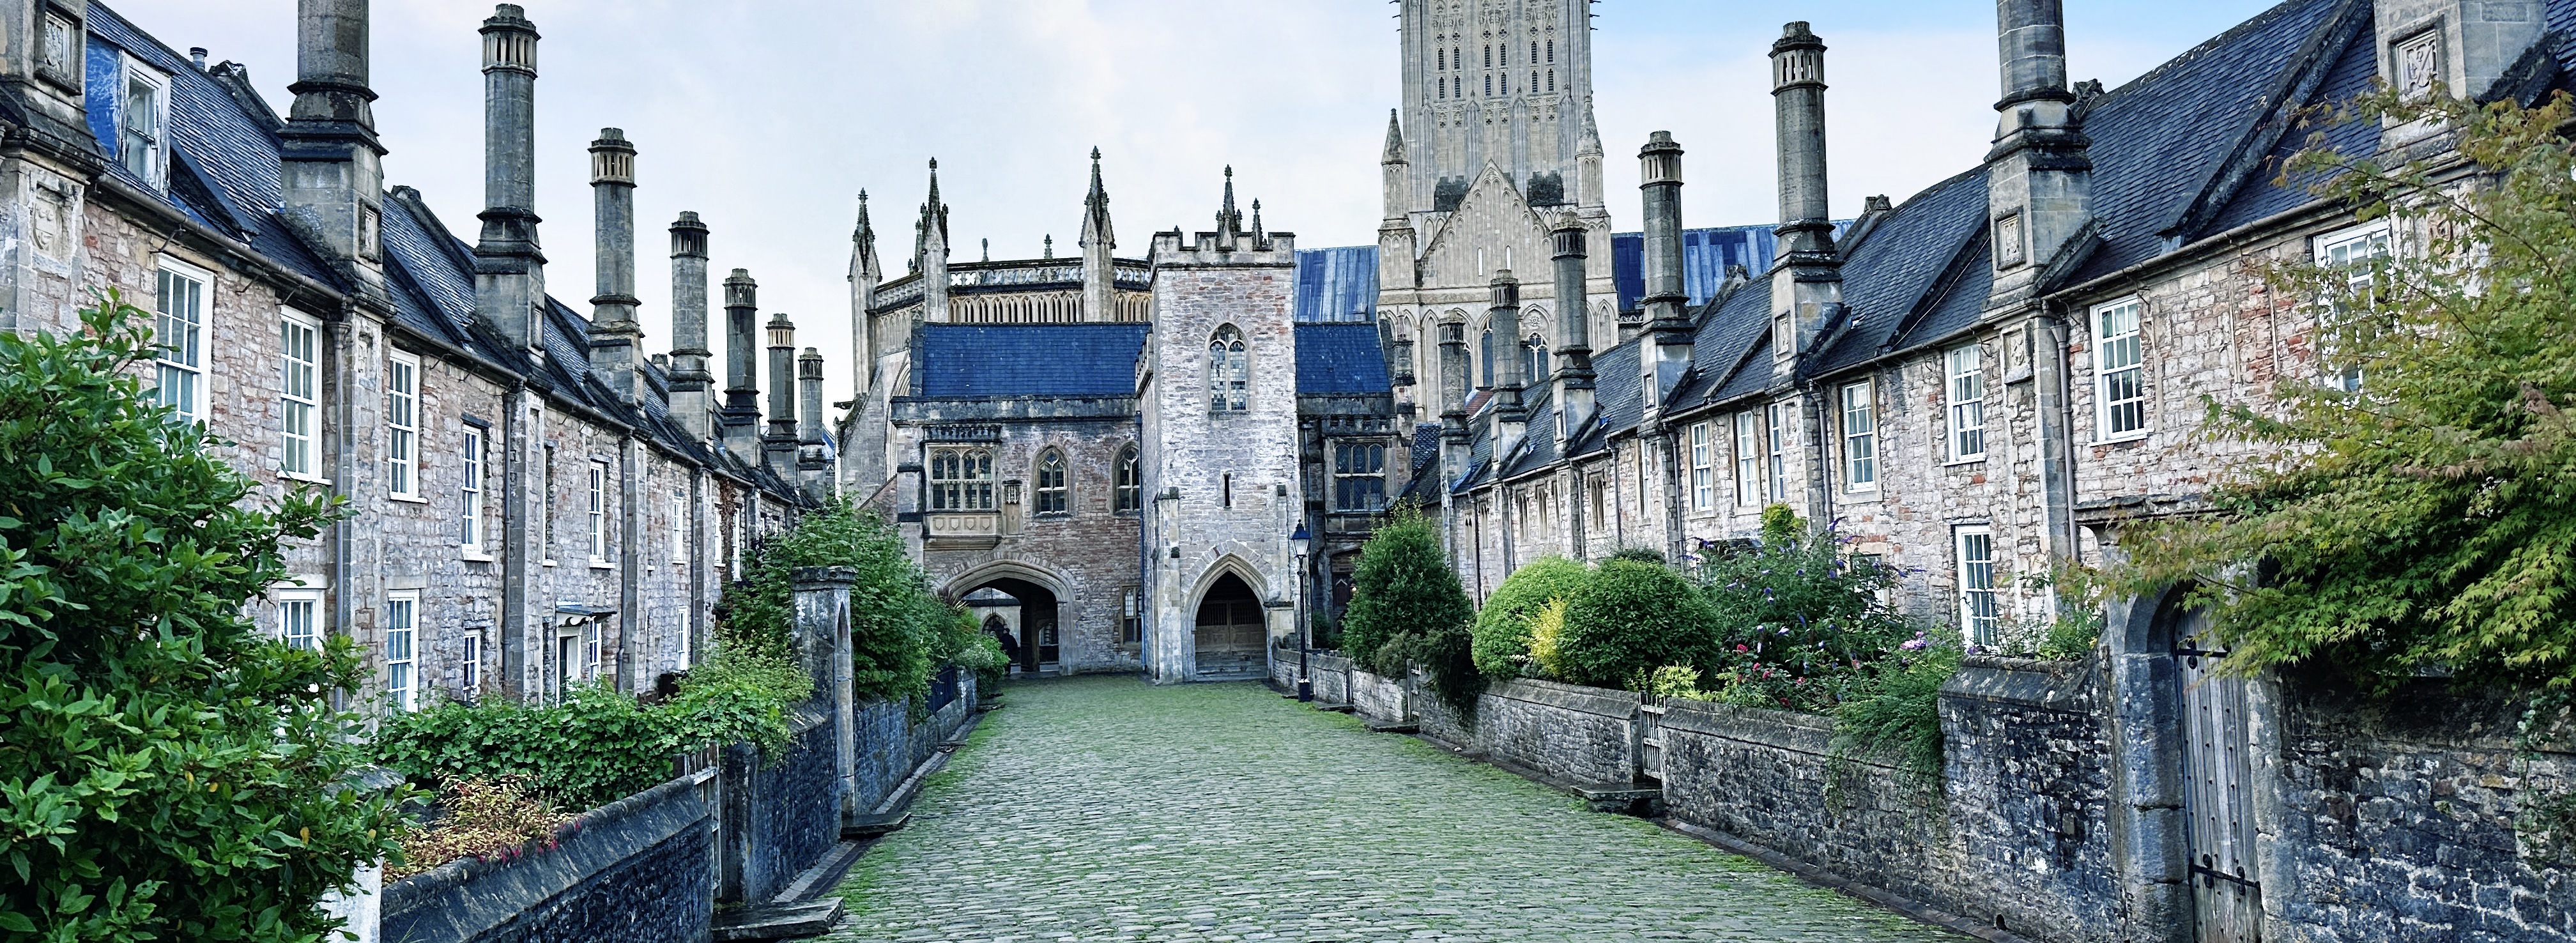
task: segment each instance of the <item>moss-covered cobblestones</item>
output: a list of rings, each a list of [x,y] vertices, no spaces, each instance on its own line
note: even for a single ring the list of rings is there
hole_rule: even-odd
[[[1251,684],[1151,687],[1131,679],[1084,678],[1011,685],[1005,709],[990,715],[915,806],[912,825],[868,851],[839,890],[851,912],[832,941],[1258,941],[1504,940],[1963,941],[1636,819],[1586,812],[1575,799],[1405,737],[1367,734],[1351,717],[1314,712]]]

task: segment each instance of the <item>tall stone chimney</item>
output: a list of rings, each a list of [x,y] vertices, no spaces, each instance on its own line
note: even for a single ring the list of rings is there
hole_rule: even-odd
[[[640,302],[634,294],[634,163],[636,151],[619,128],[603,128],[589,148],[594,195],[595,251],[595,291],[589,339],[592,370],[626,403],[637,403],[643,385],[637,377],[637,359],[644,332],[635,318]]]
[[[2073,113],[2074,96],[2068,87],[2061,0],[1998,0],[1998,44],[2002,96],[1996,106],[2000,116],[1994,146],[1989,155],[1989,233],[1995,274],[1989,296],[1989,307],[2005,307],[2030,299],[2038,289],[2039,275],[2058,254],[2068,248],[2090,220],[2088,143]]]
[[[1834,242],[1828,200],[1824,100],[1824,46],[1805,22],[1790,22],[1772,48],[1780,212],[1773,280],[1772,337],[1775,373],[1794,373],[1796,357],[1806,352],[1840,314],[1840,258]]]
[[[1096,146],[1092,150],[1091,184],[1084,203],[1084,216],[1078,243],[1083,258],[1081,319],[1087,321],[1116,321],[1113,252],[1115,240],[1100,164],[1101,153]]]
[[[823,357],[816,348],[806,347],[797,360],[797,480],[809,498],[819,502],[828,497],[831,483],[826,456],[827,447],[823,408]]]
[[[1442,394],[1440,463],[1442,495],[1464,472],[1472,437],[1467,425],[1470,372],[1463,323],[1449,322],[1440,324],[1440,382]]]
[[[1640,357],[1647,405],[1657,410],[1690,365],[1693,335],[1685,307],[1687,300],[1682,263],[1681,162],[1683,151],[1668,131],[1655,131],[1639,153],[1643,199],[1643,307],[1654,355]]]
[[[386,151],[376,136],[370,103],[377,97],[369,87],[369,13],[367,0],[298,0],[298,75],[286,125],[280,132],[283,217],[356,287],[361,297],[388,304],[381,249],[382,179],[381,157]]]
[[[486,208],[479,216],[483,223],[476,250],[477,313],[530,356],[543,358],[544,259],[538,240],[538,218],[533,210],[534,107],[533,100],[538,34],[517,4],[501,4],[481,28],[486,98]]]
[[[718,416],[726,449],[745,462],[761,461],[757,378],[758,336],[756,320],[757,284],[745,269],[734,269],[724,283],[727,322],[727,382],[724,404]]]
[[[1490,282],[1489,328],[1496,336],[1492,352],[1496,388],[1492,435],[1494,455],[1498,461],[1521,440],[1526,428],[1527,411],[1523,396],[1528,380],[1525,374],[1529,353],[1522,338],[1519,315],[1519,283],[1508,268],[1497,271]]]
[[[776,313],[767,324],[769,384],[767,429],[762,437],[761,447],[765,462],[773,473],[786,480],[795,481],[796,464],[797,424],[794,324],[784,313]]]
[[[708,229],[693,211],[683,211],[669,229],[671,240],[672,329],[671,412],[696,443],[707,443],[713,435],[713,424],[708,337]]]
[[[1559,307],[1560,364],[1556,372],[1554,397],[1559,418],[1554,433],[1562,451],[1563,441],[1578,431],[1577,424],[1589,420],[1595,404],[1595,376],[1591,361],[1586,289],[1587,227],[1579,213],[1570,211],[1560,215],[1553,230],[1554,300]]]

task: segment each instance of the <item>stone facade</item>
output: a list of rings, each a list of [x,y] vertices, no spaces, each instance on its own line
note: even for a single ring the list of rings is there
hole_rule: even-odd
[[[631,218],[611,196],[631,188],[633,149],[614,128],[603,134],[602,184],[600,306],[588,322],[542,294],[542,265],[508,241],[533,238],[533,216],[474,247],[456,238],[412,190],[379,183],[372,117],[340,96],[363,85],[367,50],[337,48],[348,30],[302,29],[306,68],[357,72],[304,75],[293,117],[281,117],[250,87],[243,66],[183,59],[104,5],[20,5],[88,65],[57,73],[11,46],[6,73],[44,78],[8,90],[33,124],[13,125],[0,175],[13,182],[0,214],[28,237],[10,249],[6,327],[22,331],[72,332],[89,289],[112,289],[145,311],[174,350],[147,370],[146,386],[223,442],[219,452],[258,483],[254,501],[306,487],[347,500],[352,515],[315,539],[284,548],[292,576],[247,611],[260,626],[298,643],[345,634],[369,657],[372,679],[359,696],[415,706],[439,697],[553,697],[568,680],[638,691],[705,655],[710,611],[749,541],[785,526],[814,497],[753,456],[728,454],[672,405],[668,363],[634,358]],[[524,211],[526,87],[519,61],[536,42],[516,7],[502,6],[487,27],[487,71],[515,77],[494,86],[494,183],[506,217]],[[151,147],[124,143],[119,129],[147,119],[166,136]],[[307,16],[364,17],[363,5],[316,4]],[[126,85],[164,90],[142,107],[125,100]],[[484,273],[506,255],[516,275]]]

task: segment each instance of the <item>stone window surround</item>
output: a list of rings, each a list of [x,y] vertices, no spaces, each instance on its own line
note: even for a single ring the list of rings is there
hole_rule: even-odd
[[[2146,392],[2143,335],[2146,321],[2143,296],[2132,295],[2092,306],[2087,325],[2092,334],[2092,390],[2096,423],[2094,444],[2108,444],[2145,439],[2153,432],[2152,416],[2145,409],[2151,398]],[[2113,406],[2137,402],[2140,414],[2139,424],[2133,428],[2114,431]],[[2110,396],[2114,374],[2131,374],[2137,379],[2137,396],[2113,402]],[[2105,316],[2124,309],[2128,309],[2132,322],[2126,332],[2105,336]],[[2112,341],[2133,340],[2121,366],[2111,368],[2113,354]]]
[[[1741,508],[1758,507],[1765,493],[1762,477],[1761,415],[1753,410],[1744,410],[1732,414],[1731,423],[1733,431],[1735,504]]]
[[[176,315],[187,314],[186,326],[192,333],[177,359],[169,356],[170,346],[162,346],[164,353],[156,357],[156,369],[162,378],[155,385],[156,397],[165,397],[171,372],[184,372],[193,380],[180,395],[181,403],[161,398],[164,404],[178,406],[181,415],[202,424],[205,418],[207,397],[205,385],[206,353],[205,337],[214,277],[212,272],[167,255],[156,258],[156,288],[154,306],[156,316],[156,343],[165,339],[158,336]],[[191,289],[189,311],[170,311],[173,282],[185,283]]]
[[[1880,451],[1874,378],[1837,385],[1836,407],[1839,420],[1841,462],[1846,492],[1873,493],[1878,490]]]
[[[460,553],[468,561],[490,562],[493,558],[485,553],[486,537],[483,519],[486,476],[488,472],[488,443],[491,430],[483,424],[469,420],[462,423],[459,439],[460,468],[458,520]]]
[[[1709,421],[1694,422],[1689,428],[1687,440],[1690,504],[1694,512],[1702,514],[1713,513],[1716,503],[1714,499],[1714,464],[1712,454],[1715,449]]]
[[[1033,463],[1033,471],[1031,479],[1032,513],[1044,517],[1070,517],[1074,505],[1071,484],[1070,463],[1063,449],[1051,445],[1041,448]]]
[[[2000,591],[1996,579],[1996,565],[2000,562],[1996,556],[1991,525],[1986,523],[1953,525],[1952,543],[1958,618],[1963,641],[1972,644],[1990,644],[1995,630],[2000,626]]]
[[[587,487],[588,545],[588,561],[592,568],[612,568],[616,563],[608,556],[611,550],[607,522],[609,512],[611,471],[607,460],[594,459],[589,462]]]
[[[2396,249],[2395,233],[2387,219],[2383,218],[2372,222],[2319,234],[2310,238],[2311,262],[2321,267],[2343,268],[2352,272],[2346,285],[2357,290],[2367,288],[2375,276],[2369,267],[2370,260],[2392,254]],[[2322,321],[2338,314],[2330,300],[2318,308],[2321,320],[2313,350],[2318,359],[2319,382],[2347,393],[2359,393],[2362,381],[2361,370],[2355,368],[2330,374],[2325,371],[2324,361],[2329,353],[2330,339],[2325,336],[2329,326]]]
[[[1984,416],[1985,373],[1983,349],[1979,343],[1972,342],[1944,351],[1941,362],[1945,379],[1944,388],[1945,415],[1948,423],[1945,437],[1949,444],[1949,464],[1981,462],[1986,458],[1985,438],[1986,424]],[[1975,432],[1975,450],[1968,450],[1965,434]],[[1972,397],[1965,395],[1972,384],[1976,394]]]
[[[381,659],[387,708],[407,712],[417,709],[420,684],[418,665],[421,591],[416,588],[387,591],[385,635],[382,641]]]
[[[390,500],[427,504],[421,478],[421,425],[422,363],[418,355],[395,349],[388,354],[385,382],[386,395],[385,420],[386,429],[387,495]],[[399,382],[408,368],[409,383]]]
[[[1140,451],[1135,443],[1127,443],[1120,451],[1113,467],[1113,489],[1112,512],[1120,514],[1141,514],[1142,502]]]
[[[320,321],[291,308],[280,309],[280,435],[281,459],[278,472],[281,478],[330,486],[331,482],[322,472],[324,391],[325,333]],[[308,357],[299,358],[290,341],[299,336],[311,343]],[[304,469],[295,469],[299,455]],[[296,391],[300,388],[308,392],[299,395]]]

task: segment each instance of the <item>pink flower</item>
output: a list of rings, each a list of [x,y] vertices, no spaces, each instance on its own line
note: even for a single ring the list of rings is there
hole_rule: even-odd
[[[1907,650],[1919,650],[1928,646],[1928,640],[1919,637],[1901,643],[1900,648]]]

